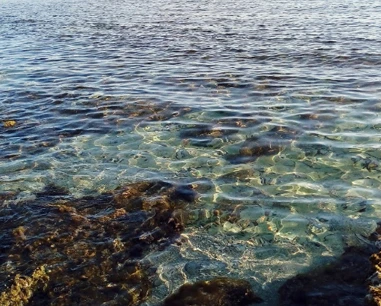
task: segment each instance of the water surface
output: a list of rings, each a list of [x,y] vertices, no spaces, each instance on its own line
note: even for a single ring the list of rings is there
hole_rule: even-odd
[[[195,205],[190,208],[191,218],[181,236],[182,244],[150,252],[141,260],[156,267],[154,287],[145,305],[156,305],[184,283],[224,275],[247,279],[268,305],[275,305],[274,293],[285,280],[339,256],[345,247],[364,244],[380,218],[380,163],[381,55],[381,4],[377,1],[366,2],[342,0],[331,3],[324,1],[182,1],[94,1],[43,1],[5,0],[0,6],[0,189],[5,206],[32,202],[47,185],[63,188],[73,197],[95,196],[129,183],[151,180],[193,185],[200,195]]]

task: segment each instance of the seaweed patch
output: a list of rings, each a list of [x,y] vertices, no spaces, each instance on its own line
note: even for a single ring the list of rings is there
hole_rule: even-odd
[[[2,222],[1,235],[2,242],[0,262],[0,305],[8,305],[10,300],[18,305],[75,305],[88,305],[94,303],[111,305],[138,305],[148,297],[152,286],[151,277],[155,271],[155,267],[143,265],[140,260],[151,251],[164,249],[182,231],[184,222],[182,211],[197,199],[197,194],[191,185],[177,185],[161,181],[133,183],[97,197],[86,197],[78,199],[69,199],[63,191],[51,186],[34,201],[5,207],[0,216]],[[53,191],[53,195],[48,194],[49,190]]]

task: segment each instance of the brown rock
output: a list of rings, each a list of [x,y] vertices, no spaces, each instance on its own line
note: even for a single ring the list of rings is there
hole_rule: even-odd
[[[192,185],[177,185],[160,181],[130,183],[110,193],[94,197],[85,197],[78,199],[73,199],[63,191],[53,186],[38,194],[36,199],[19,205],[10,205],[3,209],[1,218],[7,225],[0,234],[1,242],[0,251],[0,301],[4,301],[20,293],[19,300],[28,305],[89,305],[94,304],[135,306],[141,304],[150,293],[153,270],[151,266],[141,266],[139,259],[152,250],[161,250],[173,241],[183,228],[187,214],[184,210],[198,198]],[[33,283],[33,271],[37,271],[42,264],[46,269],[46,276]]]

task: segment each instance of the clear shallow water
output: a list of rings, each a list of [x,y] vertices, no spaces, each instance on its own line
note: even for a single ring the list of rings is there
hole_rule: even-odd
[[[355,1],[328,3],[324,1],[264,1],[253,3],[246,1],[213,1],[206,3],[178,1],[135,3],[131,1],[110,1],[100,4],[93,1],[71,2],[49,1],[6,1],[0,5],[0,118],[4,123],[0,128],[0,192],[17,194],[16,198],[3,204],[26,201],[50,184],[66,188],[76,197],[99,194],[127,183],[151,179],[198,184],[201,197],[193,211],[194,217],[182,235],[184,243],[147,256],[144,260],[157,265],[157,281],[147,305],[154,305],[184,282],[220,275],[228,275],[249,280],[255,289],[271,306],[273,293],[286,279],[341,254],[345,246],[364,243],[362,237],[371,233],[380,217],[380,162],[381,57],[379,50],[381,43],[381,6],[376,0],[365,4]],[[216,209],[224,216],[219,221],[211,217]],[[5,127],[6,120],[16,120],[15,126]]]

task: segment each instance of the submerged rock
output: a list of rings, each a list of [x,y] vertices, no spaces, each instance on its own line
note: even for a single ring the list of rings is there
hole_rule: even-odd
[[[254,117],[250,114],[243,114],[239,112],[230,111],[226,112],[218,112],[216,119],[210,118],[209,117],[207,123],[201,122],[190,124],[181,127],[179,134],[180,138],[184,140],[182,143],[200,147],[210,147],[217,148],[222,146],[227,142],[228,142],[235,137],[232,135],[239,133],[243,128],[247,128],[257,126],[264,122],[266,120]]]
[[[371,266],[368,258],[374,249],[370,247],[368,248],[350,248],[346,250],[339,260],[323,267],[314,270],[308,273],[300,275],[288,280],[279,290],[280,298],[280,306],[296,306],[300,305],[319,306],[338,306],[342,305],[361,306],[366,305],[365,297],[367,292],[366,280],[371,273]]]
[[[370,305],[375,305],[380,306],[381,304],[381,252],[380,252],[373,254],[370,258],[370,260],[375,271],[369,278],[368,280],[369,288],[369,294],[367,297]]]
[[[202,306],[241,306],[250,305],[254,303],[258,303],[263,301],[260,297],[256,296],[252,290],[250,283],[244,280],[228,278],[226,277],[219,277],[211,280],[199,281],[193,284],[185,284],[179,288],[177,292],[166,298],[164,302],[164,306],[189,306],[193,305]]]
[[[227,158],[231,163],[235,164],[255,161],[258,157],[266,155],[273,155],[277,154],[290,144],[293,139],[298,135],[298,131],[282,126],[277,126],[264,133],[259,135],[255,135],[248,138],[243,142],[239,150],[239,153],[234,155],[228,155]]]
[[[125,105],[124,106],[123,112],[127,114],[129,118],[137,118],[141,120],[154,121],[162,121],[170,119],[182,115],[191,111],[191,108],[181,106],[171,102],[165,102],[151,101],[139,100]]]
[[[8,305],[2,301],[14,301],[18,305],[87,305],[93,304],[116,305],[138,305],[145,300],[150,293],[152,275],[155,271],[154,267],[141,265],[140,259],[153,250],[161,250],[171,243],[183,228],[185,212],[188,205],[196,200],[197,194],[191,185],[177,185],[160,181],[129,184],[112,192],[95,197],[87,197],[71,200],[65,191],[50,187],[40,194],[36,200],[17,205],[10,205],[1,212],[0,216],[3,226],[0,235],[2,242],[0,259],[0,305]]]
[[[195,146],[202,147],[217,147],[221,146],[224,141],[223,138],[236,132],[234,129],[223,128],[223,127],[219,125],[207,124],[203,124],[195,124],[185,127],[180,130],[180,138],[183,139],[183,143]]]

